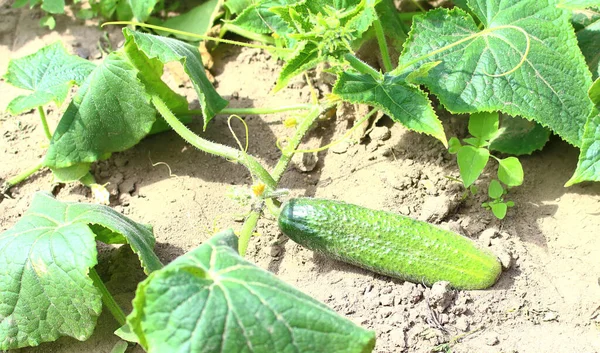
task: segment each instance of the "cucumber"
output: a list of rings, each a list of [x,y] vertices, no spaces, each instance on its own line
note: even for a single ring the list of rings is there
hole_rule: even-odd
[[[490,252],[479,249],[470,239],[452,232],[440,229],[430,224],[392,213],[374,210],[342,202],[323,199],[295,198],[285,203],[278,218],[278,223],[281,231],[294,241],[311,250],[320,252],[333,258],[385,275],[417,283],[430,285],[437,281],[448,281],[455,289],[484,289],[494,285],[501,272],[501,266],[497,258]]]

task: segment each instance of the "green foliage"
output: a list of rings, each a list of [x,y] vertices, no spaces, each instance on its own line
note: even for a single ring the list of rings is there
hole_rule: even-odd
[[[521,116],[550,128],[571,144],[580,146],[585,120],[592,108],[586,97],[586,90],[591,84],[591,78],[570,23],[570,12],[553,6],[551,1],[528,0],[494,1],[473,0],[467,3],[484,27],[481,31],[472,17],[460,9],[447,10],[441,9],[430,11],[424,16],[415,18],[397,72],[421,65],[425,62],[442,60],[441,64],[432,69],[427,77],[418,79],[417,83],[425,84],[452,113],[474,113],[480,111],[501,111],[511,115]]]
[[[530,154],[537,150],[541,150],[548,141],[551,133],[550,131],[534,121],[529,121],[525,119],[517,117],[512,117],[505,114],[500,114],[499,132],[490,140],[489,150],[515,155],[519,155]]]
[[[9,105],[9,111],[16,113],[54,101],[59,105],[65,100],[68,91],[73,84],[81,84],[81,87],[67,108],[57,127],[44,160],[44,165],[52,169],[59,181],[71,181],[80,179],[87,174],[90,163],[104,159],[112,153],[125,150],[135,145],[148,134],[166,130],[169,126],[157,114],[150,101],[152,95],[159,96],[171,110],[187,112],[187,100],[170,89],[161,79],[164,63],[175,61],[181,63],[196,89],[204,119],[205,127],[215,114],[229,103],[220,97],[206,76],[202,61],[197,48],[177,40],[140,33],[125,29],[124,33],[126,41],[123,48],[110,54],[98,67],[78,57],[68,55],[61,44],[57,43],[42,49],[38,53],[27,57],[10,61],[6,77],[8,83],[35,91],[31,95],[18,97]]]
[[[221,8],[222,0],[208,0],[197,6],[185,13],[168,19],[161,25],[165,27],[176,30],[198,34],[205,35],[212,26]],[[199,39],[188,36],[175,33],[174,36],[180,39],[188,41],[196,41]],[[159,30],[159,34],[166,35],[162,33]]]
[[[520,186],[523,182],[524,173],[520,161],[515,157],[509,157],[502,159],[492,156],[489,151],[490,139],[494,139],[499,133],[499,113],[484,113],[471,114],[468,126],[469,132],[475,137],[463,139],[466,145],[462,145],[459,139],[454,137],[449,140],[449,153],[457,155],[457,161],[463,185],[470,190],[472,194],[476,194],[476,190],[471,189],[485,168],[490,157],[498,161],[498,180],[492,179],[488,189],[488,194],[492,201],[484,203],[483,206],[490,209],[497,218],[501,219],[505,217],[508,207],[515,205],[510,201],[503,201],[506,191],[500,182],[504,183],[508,187]]]
[[[600,181],[600,77],[589,90],[589,97],[596,106],[590,115],[587,122],[577,168],[574,174],[565,186],[568,186],[585,181]]]
[[[428,134],[447,144],[443,127],[431,105],[427,96],[420,88],[405,81],[400,77],[382,74],[380,78],[375,78],[368,74],[354,73],[347,71],[340,75],[334,87],[333,92],[344,100],[353,103],[361,103],[373,105],[380,109],[390,116],[393,120],[401,123],[411,130]]]
[[[582,24],[581,28],[577,28],[576,34],[579,45],[589,67],[592,73],[593,79],[597,79],[600,75],[600,3],[597,7],[586,11],[582,13]]]
[[[134,309],[127,319],[128,327],[120,332],[134,332],[138,342],[149,352],[198,352],[201,346],[205,352],[239,352],[247,350],[264,353],[289,351],[302,352],[362,353],[371,351],[375,343],[375,333],[358,327],[322,304],[276,278],[273,274],[255,266],[238,255],[237,237],[231,229],[214,236],[196,249],[180,257],[159,271],[153,273],[139,285],[133,303]]]
[[[80,85],[95,67],[93,63],[74,55],[68,54],[61,42],[56,42],[39,50],[35,53],[19,59],[14,59],[9,62],[8,69],[4,77],[7,83],[20,88],[33,91],[31,94],[18,96],[9,103],[8,110],[11,114],[19,114],[25,111],[53,102],[60,107],[66,98],[70,88],[74,85]]]
[[[96,239],[111,244],[128,244],[139,257],[147,274],[163,266],[153,252],[154,240],[150,227],[133,222],[109,207],[79,203],[62,203],[46,193],[36,193],[29,209],[15,225],[0,235],[0,297],[0,350],[5,350],[37,345],[42,342],[52,341],[61,336],[69,336],[85,341],[91,334],[102,307],[101,296],[88,275],[89,271],[97,264]]]

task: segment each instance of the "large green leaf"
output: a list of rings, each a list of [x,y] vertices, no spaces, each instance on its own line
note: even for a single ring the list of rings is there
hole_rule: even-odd
[[[56,339],[61,336],[69,336],[85,341],[91,334],[102,307],[101,296],[88,275],[89,271],[97,262],[96,239],[114,243],[129,243],[142,261],[147,273],[162,268],[161,263],[153,252],[154,239],[150,228],[132,221],[107,206],[60,202],[47,193],[36,193],[29,209],[15,225],[0,235],[0,350],[4,350],[36,345]]]
[[[149,97],[138,77],[138,72],[122,52],[113,52],[89,75],[70,104],[59,123],[54,134],[44,162],[46,166],[53,168],[64,168],[77,164],[97,161],[108,153],[126,150],[136,144],[148,134],[155,120],[155,111],[150,104]]]
[[[139,22],[145,22],[150,16],[150,15],[154,9],[155,5],[157,4],[159,0],[127,0],[132,10],[133,14],[135,20]]]
[[[39,50],[34,54],[18,59],[10,60],[8,70],[4,77],[6,82],[17,87],[33,91],[30,95],[23,95],[16,98],[9,103],[8,110],[11,114],[18,114],[30,109],[47,104],[52,101],[59,107],[64,101],[72,85],[80,85],[95,67],[92,63],[77,56],[68,54],[61,42],[56,42]]]
[[[231,14],[235,15],[239,14],[247,8],[253,5],[254,1],[252,0],[225,0],[224,5],[225,9]]]
[[[175,39],[157,36],[133,31],[129,29],[125,28],[123,32],[126,39],[132,37],[139,49],[150,59],[156,58],[163,63],[175,61],[180,62],[183,66],[185,71],[189,76],[196,91],[204,118],[204,129],[210,120],[222,109],[229,103],[220,96],[207,78],[201,58],[197,48],[184,42]]]
[[[592,108],[586,93],[591,83],[591,76],[579,49],[573,29],[570,24],[570,11],[557,8],[553,0],[471,0],[467,3],[481,21],[484,29],[480,30],[471,16],[457,8],[452,10],[440,9],[434,10],[421,17],[416,17],[400,61],[398,73],[420,66],[423,62],[442,60],[441,64],[432,69],[427,77],[419,78],[418,82],[426,85],[450,111],[460,113],[497,110],[512,115],[518,115],[550,128],[571,144],[580,146],[586,119]],[[530,49],[521,65],[528,44],[530,40]]]
[[[548,141],[551,132],[534,121],[530,121],[517,117],[512,117],[505,114],[500,114],[500,127],[498,132],[490,142],[489,148],[492,150],[515,155],[519,155],[530,154],[537,150],[541,150]]]
[[[193,33],[201,35],[205,35],[212,26],[222,6],[222,0],[208,0],[190,10],[183,14],[168,19],[161,25],[164,27],[176,30]],[[180,39],[195,42],[199,41],[198,38],[175,33],[174,36]],[[162,35],[162,31],[158,33]]]
[[[577,168],[574,174],[565,186],[568,186],[585,181],[600,181],[600,77],[594,83],[589,92],[590,97],[595,106],[587,121]]]
[[[573,10],[574,9],[583,9],[588,8],[594,6],[598,6],[600,5],[598,1],[599,0],[560,0],[556,6],[558,7],[565,8]]]
[[[270,273],[255,266],[237,254],[237,237],[231,229],[215,236],[196,249],[182,256],[152,275],[139,285],[133,302],[134,310],[127,318],[128,324],[148,352],[192,353],[243,352],[266,353],[281,352],[310,353],[362,353],[371,352],[375,342],[374,332],[360,328],[322,304],[283,282]]]
[[[581,50],[592,73],[594,80],[600,76],[600,15],[595,21],[588,24],[577,32],[577,37]]]
[[[443,127],[436,115],[426,94],[417,87],[405,81],[400,77],[384,75],[382,79],[378,80],[369,75],[348,72],[344,72],[340,76],[333,89],[333,93],[338,95],[344,100],[353,103],[362,103],[374,105],[382,110],[394,120],[401,123],[409,129],[430,135],[438,139],[447,146],[446,138]]]

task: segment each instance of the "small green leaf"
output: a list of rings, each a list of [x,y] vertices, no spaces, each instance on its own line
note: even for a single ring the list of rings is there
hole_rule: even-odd
[[[139,22],[145,22],[149,18],[151,14],[159,0],[127,0],[132,10],[133,14],[135,20]]]
[[[498,180],[494,179],[490,182],[488,189],[488,193],[489,197],[493,199],[497,199],[501,197],[504,193],[504,189]]]
[[[486,141],[482,139],[473,137],[470,137],[463,139],[463,143],[464,142],[472,146],[479,148],[479,147],[483,147],[486,145]]]
[[[28,346],[35,346],[43,342],[53,341],[62,336],[70,336],[83,341],[90,336],[102,307],[101,296],[88,275],[89,270],[97,264],[96,237],[92,225],[106,229],[119,237],[122,243],[128,242],[141,259],[147,273],[163,267],[153,251],[154,239],[150,228],[132,221],[109,207],[98,205],[78,203],[63,203],[53,198],[51,194],[39,192],[35,195],[30,207],[13,227],[0,234],[0,323],[0,351]]]
[[[110,353],[125,353],[128,347],[128,343],[124,341],[118,341],[113,347]]]
[[[490,140],[498,132],[499,122],[499,116],[497,112],[481,112],[477,113],[474,113],[470,115],[468,126],[469,133],[474,136],[483,140]]]
[[[472,195],[476,195],[477,194],[479,189],[478,188],[476,185],[472,185],[469,187],[469,191],[470,191]]]
[[[48,15],[43,17],[42,17],[39,22],[40,27],[46,26],[48,29],[52,30],[55,28],[56,22],[53,16],[52,15]]]
[[[542,149],[549,139],[551,131],[542,126],[534,121],[529,121],[519,117],[512,117],[505,114],[501,114],[500,127],[498,133],[490,142],[489,149],[491,150],[514,155],[519,155],[530,154],[535,151]]]
[[[222,109],[228,105],[228,101],[224,100],[217,92],[206,76],[204,67],[199,53],[196,47],[175,39],[157,36],[133,31],[124,27],[123,32],[126,39],[132,37],[139,49],[150,59],[156,58],[164,64],[168,62],[177,61],[183,65],[184,71],[188,74],[197,93],[204,120],[204,130],[212,118]]]
[[[96,66],[90,62],[75,55],[69,55],[61,43],[56,42],[39,50],[34,54],[18,59],[14,59],[9,62],[8,70],[4,77],[7,83],[17,87],[32,91],[31,95],[22,95],[11,101],[8,106],[8,111],[15,115],[53,101],[58,107],[64,102],[70,89],[74,85],[80,85]]]
[[[332,353],[370,353],[375,343],[375,333],[357,326],[322,304],[280,280],[272,274],[247,261],[237,254],[237,237],[231,229],[216,235],[196,249],[180,257],[159,271],[155,272],[139,285],[133,302],[134,310],[127,318],[127,323],[139,339],[141,345],[150,353],[237,352],[269,353],[273,352]]]
[[[50,168],[52,171],[56,182],[69,182],[78,180],[87,175],[90,169],[91,163],[78,163],[65,168]]]
[[[569,181],[564,186],[568,186],[585,181],[600,181],[600,77],[589,90],[589,96],[596,106],[588,119],[584,136],[581,150],[576,171]]]
[[[518,158],[514,157],[510,157],[498,160],[499,164],[498,173],[498,178],[506,185],[511,187],[521,185],[523,181],[524,174],[521,163],[519,162]]]
[[[64,10],[65,6],[65,1],[63,0],[43,0],[41,8],[45,11],[54,14],[61,14],[65,12]]]
[[[339,77],[333,89],[333,93],[340,96],[343,100],[353,103],[362,103],[374,105],[382,110],[395,121],[401,123],[409,129],[435,137],[447,146],[446,136],[442,125],[436,115],[426,94],[416,86],[406,82],[402,77],[385,75],[382,82],[369,75],[349,72],[344,72]]]
[[[502,202],[498,203],[490,203],[490,207],[495,217],[501,220],[505,218],[507,211],[507,204]]]
[[[592,108],[585,96],[591,84],[591,77],[570,22],[570,11],[556,8],[553,0],[469,0],[468,4],[482,24],[481,29],[469,14],[457,8],[430,10],[423,16],[416,16],[397,70],[403,71],[430,61],[443,61],[431,70],[426,78],[420,78],[418,83],[426,85],[452,113],[474,113],[480,111],[498,111],[532,120],[550,128],[568,142],[580,147],[585,121]],[[529,38],[530,47],[526,59],[522,62]],[[435,55],[424,58],[431,53]]]
[[[449,146],[448,150],[450,154],[456,154],[462,146],[461,142],[460,141],[457,137],[451,137],[449,141]]]
[[[286,87],[290,80],[294,77],[311,68],[314,68],[319,63],[327,61],[328,57],[320,55],[316,46],[314,43],[306,42],[302,42],[297,45],[297,49],[290,57],[282,68],[275,87],[272,92],[276,92]]]
[[[209,0],[182,14],[168,19],[161,25],[164,27],[187,32],[203,35],[205,35],[212,26],[219,11],[220,11],[222,0]],[[200,39],[175,33],[174,36],[180,39],[195,42],[199,41]],[[159,31],[158,33],[166,36],[168,32]]]
[[[489,151],[484,148],[476,148],[472,146],[462,146],[457,154],[457,159],[460,173],[464,186],[468,187],[476,181],[483,171],[489,159]]]
[[[514,207],[515,205],[516,204],[512,201],[507,201],[506,203],[507,207]]]

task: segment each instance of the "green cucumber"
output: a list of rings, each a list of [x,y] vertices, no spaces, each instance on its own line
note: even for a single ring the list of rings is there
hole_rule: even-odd
[[[455,289],[484,289],[494,285],[501,272],[501,266],[497,258],[491,252],[480,249],[470,239],[452,232],[440,229],[430,224],[392,213],[374,210],[342,202],[322,199],[297,198],[288,201],[283,205],[278,221],[281,231],[294,241],[311,250],[320,252],[333,258],[345,262],[382,274],[412,282],[430,285],[437,281],[448,281]]]

